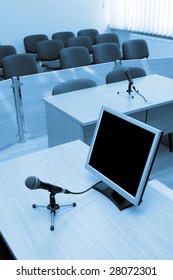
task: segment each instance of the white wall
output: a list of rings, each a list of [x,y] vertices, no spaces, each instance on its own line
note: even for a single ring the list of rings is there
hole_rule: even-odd
[[[14,45],[19,53],[24,52],[23,39],[26,35],[39,33],[43,33],[47,34],[51,38],[52,33],[64,30],[69,30],[75,33],[80,29],[89,28],[97,28],[101,32],[105,32],[108,25],[108,4],[109,0],[48,0],[50,1],[42,0],[31,0],[27,1],[23,0],[6,0],[4,1],[0,0],[1,21],[0,42],[2,44],[10,44]]]

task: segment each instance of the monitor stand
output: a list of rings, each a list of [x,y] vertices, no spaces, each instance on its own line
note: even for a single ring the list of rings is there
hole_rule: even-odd
[[[119,194],[105,183],[103,181],[99,181],[101,182],[96,183],[92,188],[98,191],[104,195],[108,198],[117,206],[120,211],[127,208],[131,206],[133,206],[133,204]]]

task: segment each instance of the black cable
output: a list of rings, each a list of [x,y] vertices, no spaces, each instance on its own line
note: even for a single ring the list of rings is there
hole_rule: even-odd
[[[138,90],[136,90],[135,86],[132,86],[133,90],[140,96],[144,99],[145,102],[147,102],[146,98],[141,94],[140,94]]]
[[[79,192],[75,192],[69,191],[70,194],[74,194],[77,195],[85,193],[89,191],[93,186],[91,186],[91,187],[85,190],[86,191]]]
[[[75,194],[76,195],[85,193],[92,189],[98,182],[97,183],[93,185],[89,188],[81,192],[75,192],[69,191],[70,194]]]

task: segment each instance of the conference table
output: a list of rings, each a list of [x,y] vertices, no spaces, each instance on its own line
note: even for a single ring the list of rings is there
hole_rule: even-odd
[[[157,128],[163,131],[165,135],[173,131],[173,79],[156,74],[134,79],[134,84],[139,93],[133,91],[131,95],[126,91],[128,87],[128,81],[124,81],[120,82],[103,85],[87,89],[71,92],[59,95],[46,97],[44,98],[46,115],[48,138],[49,147],[51,147],[74,140],[79,139],[90,145],[91,143],[94,131],[100,112],[102,106],[106,106],[118,111],[129,115],[139,120]]]
[[[44,205],[48,205],[49,201],[49,191],[41,189],[31,190],[25,186],[25,180],[30,176],[36,176],[41,180],[69,190],[75,192],[80,192],[86,190],[99,180],[85,168],[86,159],[90,147],[80,140],[77,140],[31,154],[6,161],[0,163],[0,179],[1,183],[0,194],[0,229],[1,235],[10,249],[15,259],[23,260],[130,260],[173,259],[173,245],[172,241],[173,223],[173,192],[157,180],[153,180],[148,183],[145,191],[142,203],[138,206],[133,206],[121,211],[106,197],[92,188],[91,190],[80,195],[56,193],[56,202],[61,205],[67,204],[75,202],[77,207],[68,207],[58,209],[55,216],[55,227],[54,232],[50,230],[51,215],[49,209],[35,208],[31,207],[33,203]]]

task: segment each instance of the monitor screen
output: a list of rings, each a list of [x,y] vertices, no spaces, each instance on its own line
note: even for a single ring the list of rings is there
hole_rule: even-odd
[[[86,163],[86,168],[97,176],[100,181],[94,186],[96,190],[100,191],[112,200],[118,207],[121,210],[131,205],[138,205],[141,203],[143,195],[159,145],[162,134],[162,131],[148,125],[133,118],[119,112],[103,107],[98,120]]]

